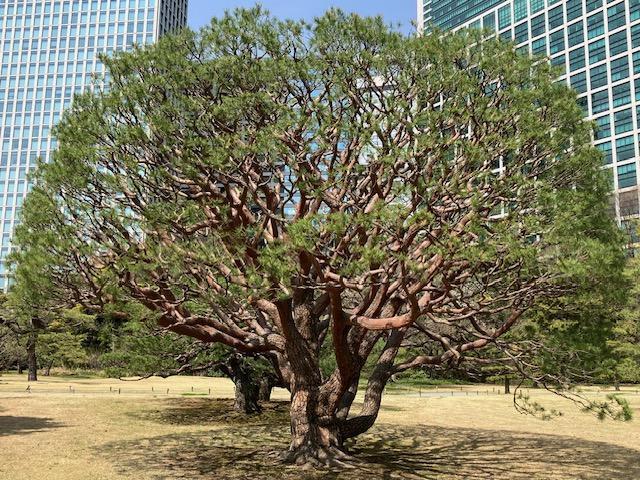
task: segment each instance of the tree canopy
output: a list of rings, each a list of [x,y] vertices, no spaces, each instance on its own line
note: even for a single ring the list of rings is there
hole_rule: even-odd
[[[155,313],[162,328],[206,342],[221,343],[239,352],[268,357],[291,390],[292,440],[287,460],[330,463],[340,458],[344,441],[366,431],[375,422],[385,384],[392,375],[414,368],[483,364],[483,352],[496,348],[516,363],[507,335],[530,312],[579,288],[601,286],[608,276],[590,274],[595,268],[611,272],[623,262],[620,233],[606,213],[608,185],[573,91],[555,81],[555,73],[546,62],[517,55],[511,45],[475,32],[407,37],[388,28],[380,18],[361,18],[333,10],[311,24],[277,20],[258,8],[229,13],[202,30],[164,38],[155,45],[105,58],[109,83],[77,99],[55,131],[60,145],[51,163],[40,167],[17,233],[16,279],[47,296],[98,306],[120,298],[141,303]],[[351,412],[363,365],[376,352],[361,412]],[[336,368],[328,375],[321,372],[320,351],[330,349]]]

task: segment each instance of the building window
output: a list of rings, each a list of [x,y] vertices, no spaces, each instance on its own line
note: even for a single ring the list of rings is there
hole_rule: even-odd
[[[621,53],[627,51],[627,34],[626,30],[623,30],[614,34],[609,37],[609,43],[610,55],[613,56]]]
[[[579,93],[585,93],[587,90],[587,79],[586,72],[582,72],[575,75],[571,76],[570,81],[571,87]]]
[[[483,27],[484,29],[495,30],[495,14],[492,12],[484,17],[483,20]]]
[[[601,39],[591,43],[588,47],[589,55],[589,59],[590,65],[606,59],[606,48],[605,39]]]
[[[615,134],[620,134],[628,132],[633,129],[633,120],[632,109],[627,109],[614,113],[615,130]]]
[[[515,26],[514,32],[515,36],[515,43],[518,44],[525,42],[528,40],[528,24],[529,23],[525,22]]]
[[[548,21],[550,30],[554,28],[558,27],[564,24],[564,14],[562,5],[549,10],[548,16],[549,14]]]
[[[625,56],[611,62],[611,81],[615,82],[629,77],[629,72],[628,57]]]
[[[583,0],[568,0],[566,5],[567,11],[567,20],[569,21],[579,17],[582,15],[582,6]]]
[[[638,24],[631,27],[631,38],[632,48],[640,47],[640,24]]]
[[[591,16],[587,18],[587,24],[588,38],[591,39],[604,34],[604,17],[602,12],[600,12]]]
[[[609,110],[609,99],[608,92],[605,88],[605,90],[598,92],[592,93],[592,113],[594,114],[602,112]]]
[[[473,30],[474,29],[479,30],[481,27],[481,20],[479,19],[473,22],[469,25],[469,29]]]
[[[629,135],[628,137],[620,138],[616,141],[616,158],[620,163],[624,160],[628,160],[636,156],[635,147],[633,139],[633,135]]]
[[[546,37],[544,37],[539,39],[532,42],[532,54],[537,55],[546,55]]]
[[[532,14],[537,12],[543,9],[544,7],[544,0],[530,0],[530,10]]]
[[[625,23],[625,6],[624,2],[619,3],[619,4],[607,9],[608,27],[610,32],[611,31],[624,25]]]
[[[606,115],[595,119],[596,125],[594,133],[594,139],[599,140],[607,138],[611,136],[611,131],[610,116]]]
[[[532,38],[540,35],[545,33],[545,18],[544,14],[543,14],[536,17],[531,20],[531,34]]]
[[[514,5],[514,21],[518,21],[521,20],[527,16],[527,0],[515,0]]]
[[[613,103],[613,107],[625,105],[631,102],[630,84],[629,82],[613,87],[612,91]]]
[[[503,31],[499,35],[500,39],[501,39],[505,41],[511,41],[512,39],[512,33],[511,29]]]
[[[640,72],[640,51],[638,52],[634,52],[632,57],[633,61],[633,68],[634,74],[639,74]]]
[[[607,142],[600,144],[596,145],[596,149],[597,148],[602,152],[603,156],[603,164],[611,164],[613,155],[612,154],[612,146],[611,142]]]
[[[505,28],[511,25],[511,6],[507,5],[498,10],[499,30]]]
[[[584,42],[584,38],[583,21],[578,22],[568,26],[568,42],[570,48]]]
[[[566,61],[564,53],[563,55],[558,56],[551,59],[551,64],[552,66],[557,68],[560,70],[559,75],[563,75],[566,71]]]
[[[569,52],[570,71],[573,71],[585,67],[585,58],[584,47],[579,48]]]
[[[636,167],[636,163],[630,163],[630,164],[619,166],[617,167],[618,183],[618,188],[626,188],[634,186],[637,184]],[[633,151],[633,144],[632,149]]]
[[[640,0],[629,0],[629,14],[630,20],[631,22],[636,20],[640,18]]]
[[[562,29],[555,32],[550,35],[550,54],[552,55],[559,52],[563,51],[565,49],[564,34],[564,30]]]
[[[586,9],[587,13],[592,11],[602,6],[602,0],[586,0]]]

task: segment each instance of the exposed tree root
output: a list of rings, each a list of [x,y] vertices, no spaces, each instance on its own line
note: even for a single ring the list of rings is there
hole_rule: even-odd
[[[332,447],[304,445],[294,450],[289,450],[280,454],[280,460],[285,463],[314,468],[354,468],[359,462],[357,459],[337,447]]]

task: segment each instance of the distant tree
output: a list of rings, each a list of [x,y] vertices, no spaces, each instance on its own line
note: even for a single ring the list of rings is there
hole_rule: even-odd
[[[38,338],[39,361],[41,366],[45,371],[45,376],[49,376],[52,367],[56,365],[68,368],[74,368],[80,366],[85,365],[87,361],[87,353],[82,344],[84,337],[82,334],[74,334],[68,331],[54,332],[40,334]]]
[[[234,409],[246,413],[255,413],[261,411],[260,401],[269,401],[272,387],[282,386],[282,382],[277,376],[269,362],[258,357],[252,358],[236,354],[229,348],[221,344],[209,345],[169,331],[160,331],[138,313],[132,315],[130,319],[115,336],[112,350],[100,356],[100,367],[109,376],[146,378],[152,375],[166,377],[171,375],[188,374],[224,375],[235,383],[235,396]]]
[[[42,166],[23,210],[24,225],[17,231],[16,273],[24,284],[34,276],[72,285],[79,297],[100,298],[115,290],[155,312],[161,328],[208,343],[220,343],[237,352],[269,358],[291,392],[291,442],[285,461],[332,465],[344,459],[344,442],[367,431],[377,418],[385,385],[392,376],[416,368],[469,368],[495,358],[489,352],[496,347],[517,364],[524,343],[506,336],[532,312],[580,288],[608,281],[591,271],[612,272],[623,260],[619,230],[607,215],[608,182],[600,168],[601,154],[590,145],[590,129],[572,91],[555,81],[555,72],[545,63],[517,55],[510,45],[469,32],[410,38],[389,30],[380,19],[365,19],[332,10],[312,25],[277,20],[256,9],[231,12],[198,33],[188,31],[149,47],[104,60],[110,77],[108,88],[79,97],[56,130],[60,146],[51,164]],[[553,389],[565,386],[563,371],[552,371],[536,379]],[[370,367],[360,412],[351,411],[366,365]]]
[[[635,257],[630,259],[625,273],[631,289],[628,301],[618,317],[614,327],[614,335],[609,339],[608,344],[613,351],[616,361],[611,363],[611,371],[608,377],[616,382],[640,382],[640,259]]]
[[[4,325],[0,325],[0,370],[7,370],[13,368],[20,370],[26,362],[26,352],[23,345],[20,344],[20,338],[18,334]]]
[[[38,317],[34,316],[24,315],[22,311],[14,302],[15,299],[11,296],[7,297],[3,295],[0,305],[0,345],[7,345],[10,349],[15,351],[21,349],[25,352],[24,357],[16,352],[15,357],[18,363],[18,371],[22,372],[22,357],[26,361],[28,373],[28,381],[37,381],[37,371],[38,367],[37,352],[37,340],[39,333],[44,326],[42,320]]]
[[[95,317],[82,312],[80,307],[61,311],[58,317],[47,323],[46,328],[38,337],[37,344],[39,352],[39,359],[41,367],[45,369],[45,376],[49,376],[52,366],[58,366],[69,369],[87,366],[88,360],[88,352],[84,345],[88,334],[95,326]]]

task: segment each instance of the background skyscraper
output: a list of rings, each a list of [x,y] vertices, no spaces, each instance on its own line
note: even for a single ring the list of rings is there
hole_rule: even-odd
[[[503,39],[514,41],[521,52],[549,56],[552,64],[558,66],[563,72],[560,78],[573,87],[579,94],[579,102],[587,118],[594,120],[598,126],[593,141],[604,154],[603,166],[610,173],[612,190],[611,207],[620,222],[639,214],[638,181],[638,144],[640,128],[640,0],[418,0],[418,25],[424,29],[432,25],[445,29],[484,28],[494,30]]]
[[[102,74],[103,68],[97,58],[98,54],[130,49],[135,44],[150,44],[166,33],[186,25],[187,17],[187,0],[0,0],[0,288],[6,288],[7,282],[5,259],[10,250],[12,233],[24,198],[30,187],[27,176],[39,157],[47,161],[56,143],[51,137],[51,129],[59,120],[64,109],[69,106],[75,94],[85,91],[91,84],[95,74]]]

